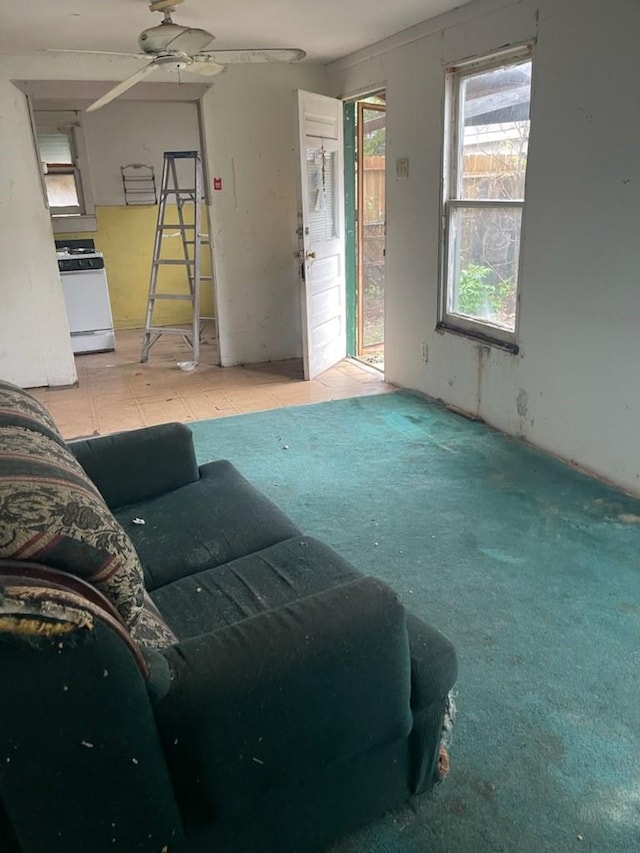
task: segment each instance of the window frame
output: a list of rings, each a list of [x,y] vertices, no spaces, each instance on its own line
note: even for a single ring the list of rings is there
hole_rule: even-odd
[[[45,204],[50,214],[54,233],[68,233],[78,231],[95,231],[97,227],[94,202],[89,177],[89,163],[86,143],[79,111],[70,109],[52,109],[49,104],[40,104],[31,108],[35,147],[41,174],[41,181]],[[73,174],[79,203],[78,207],[52,207],[49,203],[46,184],[39,152],[38,136],[47,133],[67,133],[73,158],[73,164],[55,164],[49,167],[49,174]]]
[[[55,134],[66,135],[69,142],[72,160],[71,164],[63,163],[42,163],[46,190],[46,175],[73,175],[78,204],[77,206],[55,206],[50,204],[47,192],[47,203],[51,216],[62,216],[69,217],[85,215],[85,207],[83,190],[75,137],[74,128],[61,126],[55,129]],[[43,132],[41,127],[37,135],[38,139]]]
[[[460,145],[462,109],[462,84],[466,78],[482,72],[533,61],[533,42],[529,42],[449,66],[445,70],[444,124],[442,170],[442,190],[440,226],[440,251],[437,330],[448,331],[474,338],[516,352],[519,329],[521,277],[523,246],[522,240],[528,166],[528,151],[525,173],[525,188],[524,197],[520,199],[464,199],[458,191],[459,178],[462,165],[462,149]],[[452,226],[455,210],[473,208],[490,210],[517,209],[521,211],[515,304],[516,308],[513,331],[489,322],[452,312],[448,310],[449,288],[449,278],[452,244]]]

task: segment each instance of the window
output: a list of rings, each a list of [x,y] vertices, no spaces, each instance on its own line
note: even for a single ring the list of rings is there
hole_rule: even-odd
[[[531,58],[529,48],[455,67],[447,72],[446,133],[444,172],[443,259],[441,295],[440,325],[506,343],[514,343],[516,336],[521,229],[530,124]]]
[[[80,230],[95,230],[96,222],[89,178],[87,151],[79,113],[71,110],[52,110],[36,106],[33,114],[38,157],[41,168],[43,185],[55,232],[66,232]]]
[[[37,134],[38,149],[43,173],[49,207],[52,215],[78,215],[84,213],[79,172],[73,146],[72,130],[62,130],[57,132]]]

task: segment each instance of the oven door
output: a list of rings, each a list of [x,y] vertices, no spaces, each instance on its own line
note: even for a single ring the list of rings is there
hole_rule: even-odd
[[[72,334],[100,330],[111,329],[113,325],[106,277],[103,270],[82,270],[61,273],[61,277],[70,330]]]
[[[61,272],[61,281],[71,335],[72,350],[76,354],[90,352],[110,351],[116,347],[106,274],[103,268],[99,270],[82,270]]]

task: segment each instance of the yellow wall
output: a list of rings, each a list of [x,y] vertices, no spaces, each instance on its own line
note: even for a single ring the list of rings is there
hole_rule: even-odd
[[[144,326],[158,206],[103,206],[96,208],[97,232],[56,234],[57,241],[66,238],[94,238],[96,249],[104,254],[115,329],[139,328]],[[186,302],[158,301],[153,318],[154,326],[189,322],[191,318],[190,304]],[[159,269],[158,292],[189,292],[185,266],[166,266]],[[183,258],[181,239],[177,236],[164,238],[162,258]],[[201,310],[203,315],[210,316],[214,314],[209,281],[202,282]],[[203,245],[201,275],[210,275],[210,254],[208,246]],[[165,222],[177,223],[176,206],[167,206]],[[206,215],[203,207],[203,229],[206,230]],[[166,234],[179,234],[169,229]]]

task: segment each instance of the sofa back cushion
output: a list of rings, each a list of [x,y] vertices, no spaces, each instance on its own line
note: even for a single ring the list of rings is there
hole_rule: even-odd
[[[115,606],[130,630],[135,626],[142,608],[144,590],[142,569],[131,541],[109,510],[99,492],[66,446],[45,408],[27,393],[8,383],[0,382],[0,557],[40,563],[79,576],[96,586]]]

